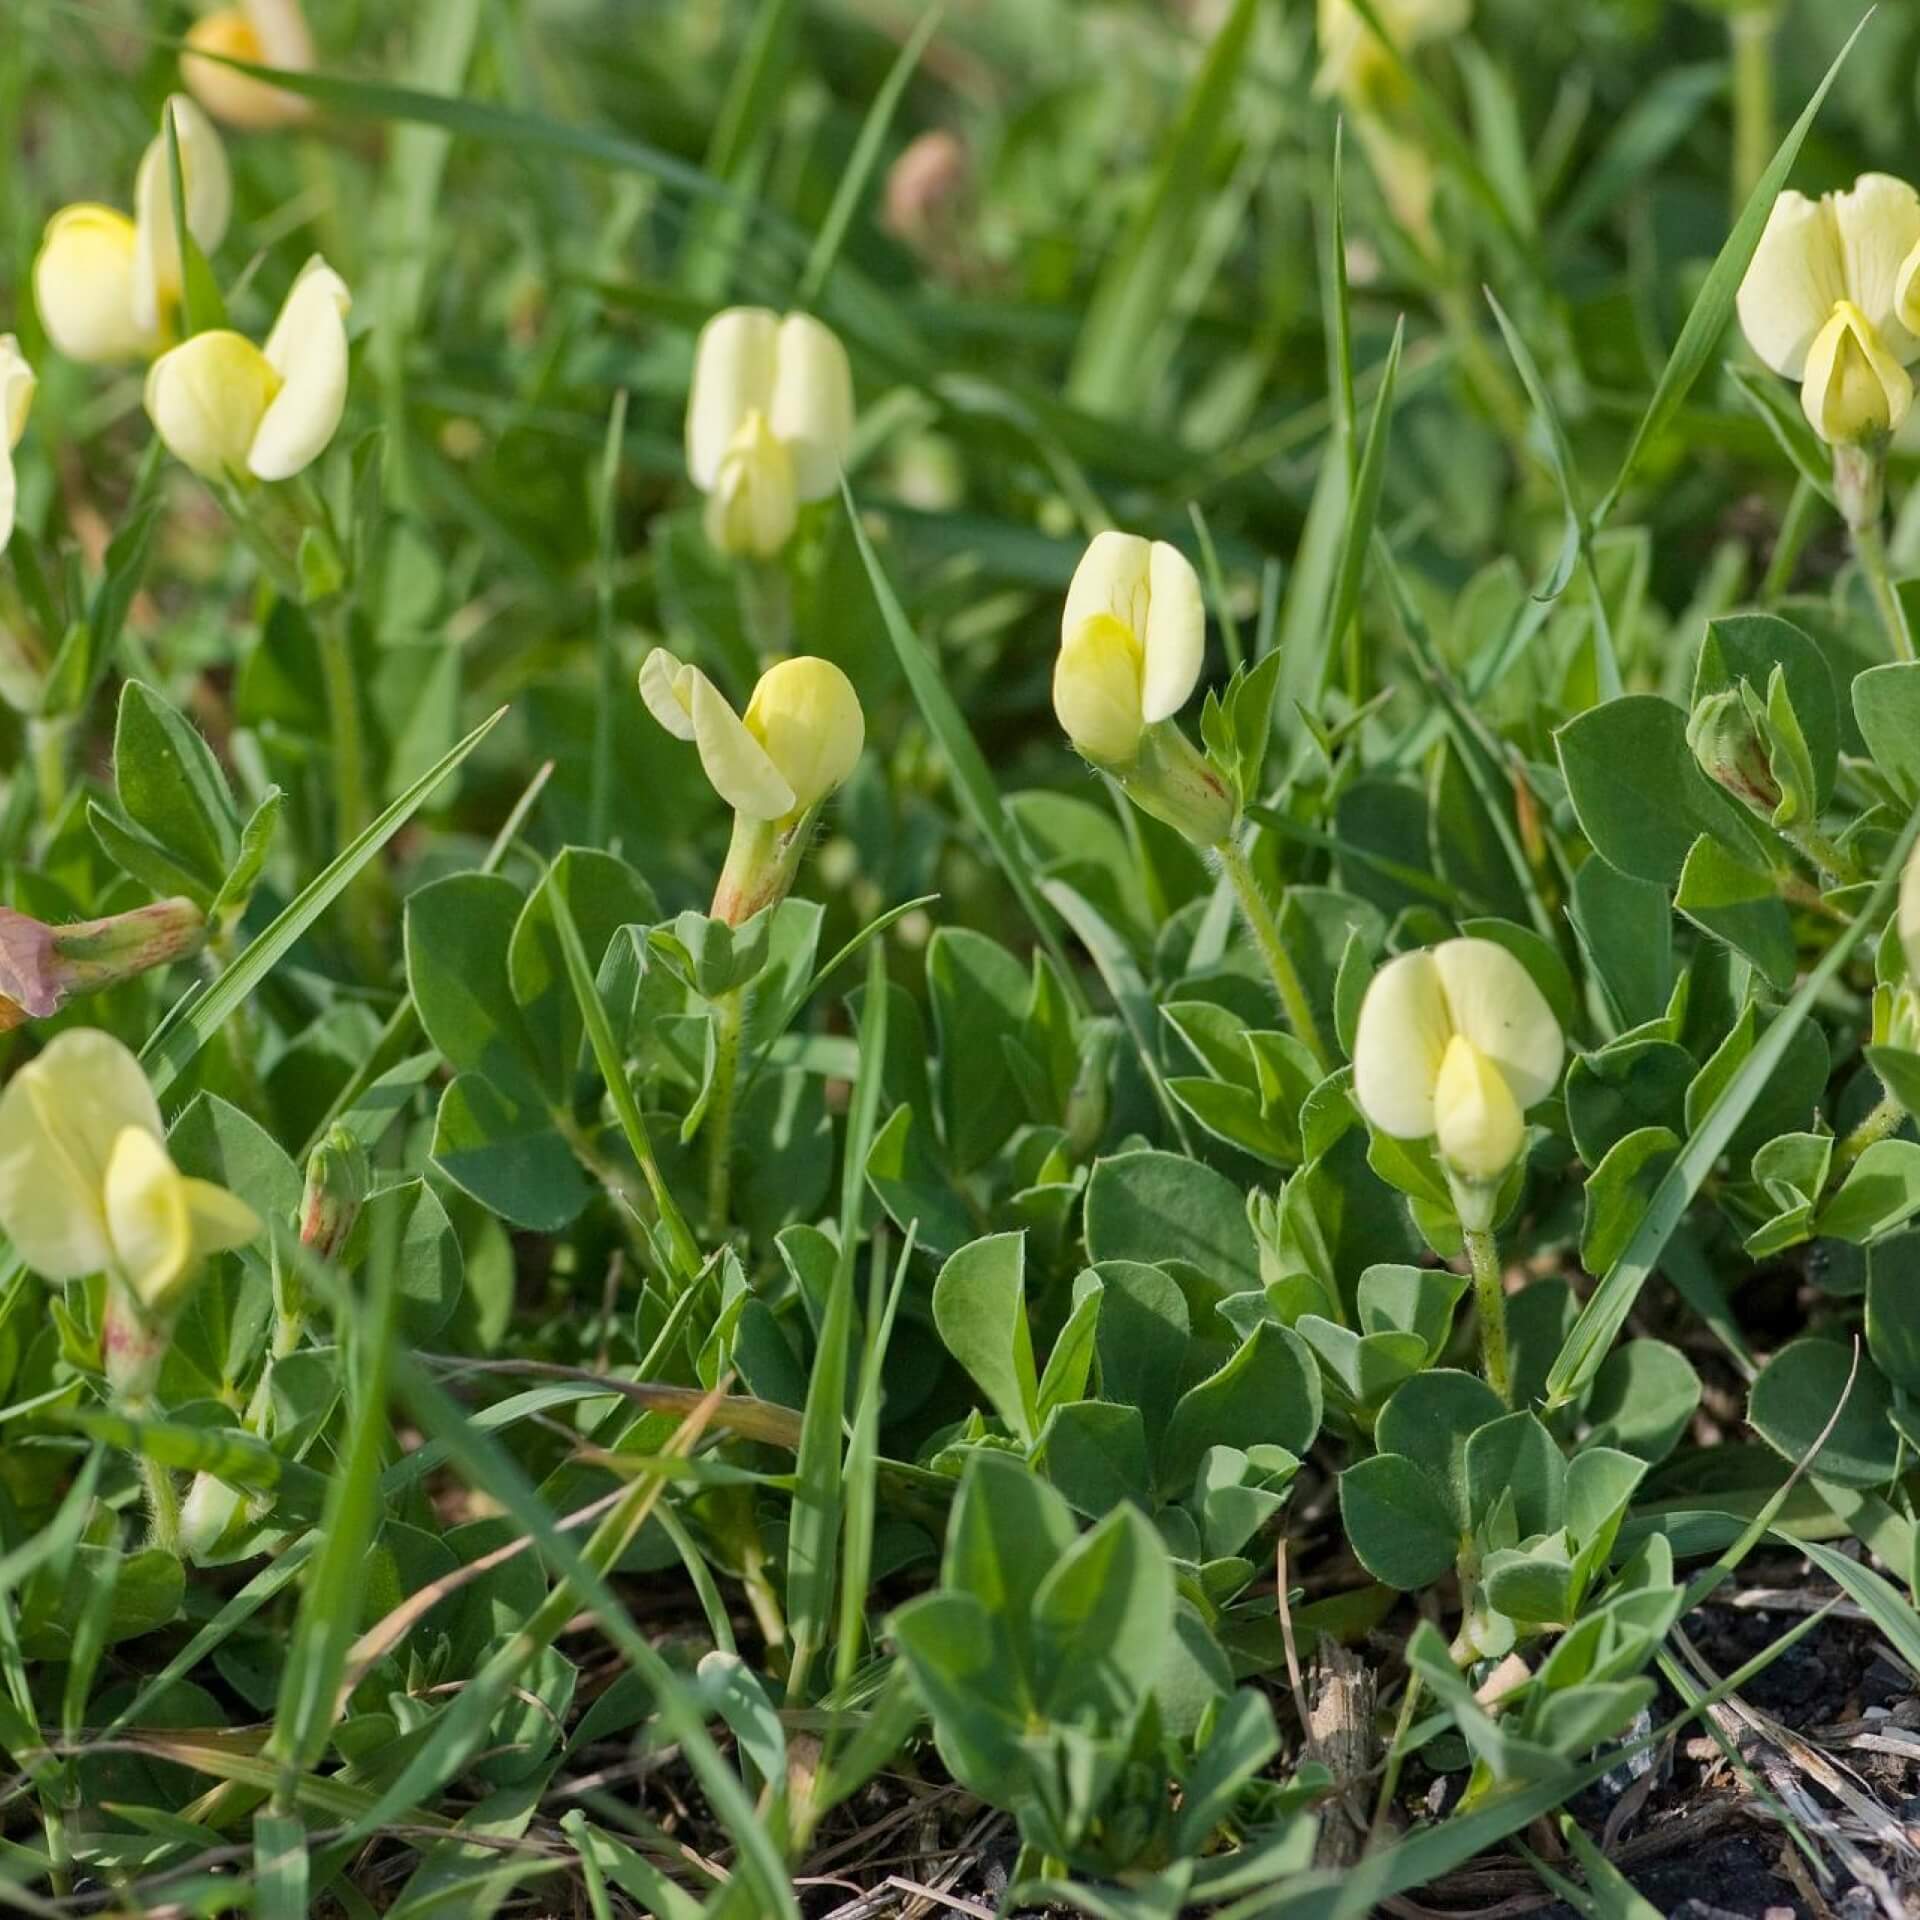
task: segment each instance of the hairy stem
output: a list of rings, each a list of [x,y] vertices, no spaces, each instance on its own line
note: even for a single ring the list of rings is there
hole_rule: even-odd
[[[1915,640],[1905,607],[1892,578],[1890,564],[1880,523],[1877,517],[1870,522],[1855,526],[1852,531],[1855,556],[1866,578],[1882,623],[1897,660],[1910,662],[1916,659]]]
[[[1853,1165],[1869,1148],[1894,1134],[1905,1119],[1905,1107],[1890,1093],[1883,1093],[1881,1099],[1869,1112],[1837,1145],[1832,1159],[1835,1179]]]
[[[1272,980],[1286,1018],[1296,1037],[1307,1047],[1323,1074],[1330,1069],[1331,1060],[1317,1027],[1303,983],[1280,934],[1277,921],[1263,897],[1245,851],[1231,836],[1220,842],[1217,851],[1236,894],[1245,921]]]
[[[1483,1366],[1488,1383],[1504,1404],[1511,1404],[1511,1381],[1506,1322],[1503,1276],[1493,1232],[1487,1228],[1465,1228],[1465,1242],[1473,1277],[1477,1321]]]

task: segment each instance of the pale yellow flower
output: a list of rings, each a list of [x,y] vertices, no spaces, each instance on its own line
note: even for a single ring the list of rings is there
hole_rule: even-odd
[[[858,696],[843,671],[828,660],[805,655],[779,662],[760,677],[743,718],[703,672],[656,647],[641,666],[640,692],[652,716],[675,737],[696,743],[704,772],[720,797],[745,818],[776,823],[801,816],[840,786],[852,771],[864,746],[864,720]]]
[[[1558,1081],[1566,1047],[1558,1021],[1531,975],[1507,949],[1482,938],[1459,938],[1393,959],[1375,975],[1362,1002],[1353,1049],[1354,1098],[1371,1125],[1392,1137],[1433,1140],[1441,1160],[1464,1179],[1478,1183],[1496,1182],[1518,1157],[1525,1140],[1524,1111],[1549,1095]]]
[[[275,130],[300,123],[311,116],[312,104],[301,96],[202,56],[216,54],[290,72],[306,72],[315,66],[315,46],[298,0],[242,0],[242,4],[222,8],[199,19],[185,37],[190,51],[181,58],[181,75],[194,95],[214,118],[244,130]]]
[[[802,504],[826,498],[836,489],[851,441],[854,418],[851,373],[844,347],[829,327],[804,313],[781,317],[759,308],[735,308],[709,320],[697,342],[685,429],[688,474],[707,497],[705,524],[709,539],[722,552],[768,558],[790,539]]]
[[[1076,569],[1066,599],[1052,688],[1056,715],[1074,745],[1089,760],[1104,766],[1126,766],[1138,756],[1145,729],[1175,715],[1192,694],[1204,662],[1205,608],[1197,573],[1176,547],[1132,535],[1107,530],[1094,538]]]
[[[283,480],[301,471],[323,452],[341,423],[348,388],[348,344],[344,320],[352,299],[341,277],[316,256],[296,280],[263,349],[230,329],[203,331],[160,357],[148,372],[145,395],[146,410],[170,451],[205,478]]]
[[[1315,79],[1315,92],[1333,95],[1356,107],[1375,103],[1375,97],[1391,77],[1392,61],[1351,0],[1318,0],[1316,27],[1321,61]],[[1386,34],[1404,55],[1424,43],[1464,30],[1471,16],[1471,0],[1375,0],[1374,10]]]
[[[135,179],[134,217],[92,202],[63,208],[48,221],[33,269],[35,297],[47,334],[60,353],[86,363],[104,363],[145,357],[159,350],[172,334],[184,282],[184,265],[174,217],[172,172],[166,135],[166,116],[173,116],[187,226],[197,248],[211,254],[224,236],[232,212],[231,176],[224,150],[213,124],[193,100],[175,93],[163,107],[162,129],[143,154]]]
[[[1913,391],[1908,370],[1920,357],[1920,196],[1905,182],[1884,174],[1867,174],[1852,189],[1811,200],[1792,190],[1779,195],[1737,296],[1741,325],[1754,352],[1774,371],[1801,383],[1802,408],[1817,433],[1832,446],[1874,442],[1899,429],[1911,408]]]
[[[0,1227],[25,1265],[50,1280],[65,1281],[104,1271],[124,1284],[148,1313],[170,1310],[206,1256],[251,1242],[263,1229],[254,1211],[222,1187],[180,1174],[167,1154],[159,1109],[138,1061],[120,1042],[97,1030],[75,1029],[58,1035],[38,1057],[19,1068],[0,1097]]]

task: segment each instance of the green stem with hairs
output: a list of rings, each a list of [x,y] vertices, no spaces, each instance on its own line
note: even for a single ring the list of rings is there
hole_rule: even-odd
[[[1488,1228],[1466,1227],[1464,1237],[1474,1285],[1478,1330],[1484,1371],[1488,1382],[1503,1404],[1511,1405],[1511,1381],[1503,1278],[1494,1233]]]
[[[169,1468],[141,1453],[139,1466],[146,1497],[149,1519],[148,1546],[177,1555],[181,1520],[181,1502]],[[146,1410],[143,1404],[136,1412],[144,1414]],[[125,1410],[135,1414],[136,1409],[129,1407]]]
[[[1890,1137],[1899,1129],[1905,1118],[1905,1109],[1902,1103],[1890,1093],[1883,1093],[1881,1099],[1869,1112],[1837,1145],[1834,1155],[1834,1175],[1836,1179],[1874,1145]]]
[[[1237,897],[1245,921],[1272,980],[1286,1018],[1296,1037],[1306,1046],[1323,1074],[1331,1069],[1331,1060],[1317,1027],[1304,985],[1282,938],[1276,918],[1266,904],[1246,852],[1231,835],[1220,842],[1217,851]]]
[[[1871,521],[1852,528],[1854,552],[1872,594],[1883,627],[1899,661],[1910,662],[1916,659],[1915,639],[1904,604],[1893,580],[1883,533],[1877,516]]]

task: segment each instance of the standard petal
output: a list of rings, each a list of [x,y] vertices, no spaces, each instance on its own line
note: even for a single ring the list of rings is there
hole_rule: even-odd
[[[139,326],[132,311],[136,230],[127,216],[104,206],[81,204],[61,209],[48,223],[33,269],[35,298],[45,330],[55,347],[68,358],[90,365],[144,358],[154,344],[153,328]]]
[[[1101,766],[1127,766],[1138,757],[1144,723],[1141,704],[1142,650],[1133,630],[1110,614],[1097,611],[1066,637],[1057,655],[1053,681],[1053,700],[1057,718],[1071,741],[1087,759]]]
[[[834,663],[814,656],[800,656],[775,664],[758,681],[743,718],[746,730],[756,738],[792,792],[794,805],[804,811],[837,789],[851,773],[864,745],[864,719],[857,693],[845,673]]]
[[[765,749],[706,675],[692,668],[691,707],[696,742],[704,772],[720,797],[738,812],[752,819],[779,820],[796,810],[796,795]]]
[[[1460,938],[1441,943],[1433,952],[1433,962],[1443,988],[1450,1024],[1500,1069],[1522,1111],[1548,1096],[1557,1087],[1565,1053],[1564,1037],[1557,1018],[1531,975],[1515,956],[1497,943],[1479,938]]]
[[[130,1127],[159,1138],[159,1109],[137,1060],[119,1041],[94,1029],[75,1029],[57,1036],[37,1058],[18,1070],[0,1098],[0,1226],[25,1264],[49,1279],[66,1280],[102,1270],[114,1257],[103,1206],[106,1171],[117,1138]]]
[[[1131,631],[1144,647],[1144,632],[1149,602],[1151,563],[1151,544],[1140,536],[1109,530],[1094,536],[1075,571],[1063,607],[1062,638],[1063,644],[1096,615],[1109,615]]]
[[[283,383],[262,417],[246,463],[257,477],[270,481],[286,479],[308,466],[330,444],[344,412],[349,378],[349,349],[344,319],[352,299],[341,277],[316,256],[303,270],[289,294],[262,353]]]
[[[211,253],[224,237],[233,205],[231,176],[223,145],[211,120],[194,99],[174,93],[163,106],[161,131],[145,150],[136,176],[134,202],[135,246],[132,303],[135,322],[148,333],[165,332],[172,307],[180,300],[184,270],[174,222],[172,175],[166,132],[166,116],[173,115],[187,228],[202,253]]]
[[[697,670],[683,664],[666,648],[654,647],[644,660],[639,675],[639,692],[651,716],[673,736],[684,741],[693,741],[692,686]]]
[[[1790,378],[1801,378],[1812,343],[1847,290],[1836,224],[1828,206],[1790,190],[1778,196],[1736,299],[1743,332],[1758,356],[1775,371]]]
[[[1141,698],[1143,718],[1150,725],[1174,715],[1184,706],[1200,676],[1204,660],[1206,617],[1200,582],[1193,565],[1173,545],[1156,541],[1150,547],[1147,622],[1143,639],[1144,663]]]
[[[280,387],[279,379],[257,347],[242,336],[224,329],[200,333],[158,358],[147,375],[145,407],[164,443],[184,465],[208,479],[231,478],[247,471],[255,440]]]
[[[686,454],[690,478],[703,492],[712,490],[729,446],[750,412],[767,412],[772,400],[779,322],[773,312],[757,308],[735,308],[720,312],[705,324],[696,346],[685,428]]]
[[[1393,959],[1376,974],[1366,992],[1358,1018],[1353,1053],[1355,1099],[1371,1125],[1397,1138],[1427,1138],[1434,1130],[1434,1089],[1452,1029],[1443,984],[1432,954],[1420,950]]]
[[[1890,353],[1879,334],[1852,303],[1842,301],[1816,339],[1807,359],[1801,393],[1803,412],[1818,435],[1830,445],[1849,445],[1898,431],[1912,406],[1912,382],[1903,365]]]
[[[135,1295],[149,1310],[160,1310],[193,1264],[193,1244],[186,1186],[159,1138],[132,1126],[118,1135],[109,1159],[104,1186],[105,1207],[116,1269]]]
[[[1832,196],[1833,215],[1838,235],[1847,295],[1884,339],[1890,353],[1904,364],[1920,352],[1920,343],[1898,315],[1902,267],[1920,243],[1920,196],[1910,184],[1884,173],[1861,175],[1851,190]]]
[[[792,313],[779,322],[769,417],[773,433],[789,450],[798,500],[815,502],[836,492],[854,432],[854,404],[850,364],[843,344],[832,330],[808,314]]]
[[[17,487],[11,446],[0,440],[0,555],[4,553],[9,544],[15,522],[17,502]]]
[[[1434,1102],[1434,1140],[1440,1157],[1462,1175],[1479,1182],[1497,1181],[1518,1157],[1525,1140],[1525,1122],[1505,1074],[1463,1034],[1456,1034],[1448,1045],[1436,1083]]]

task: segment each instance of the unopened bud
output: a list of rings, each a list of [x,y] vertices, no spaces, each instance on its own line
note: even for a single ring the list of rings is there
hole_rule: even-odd
[[[1731,687],[1707,696],[1695,707],[1687,727],[1688,744],[1702,770],[1743,805],[1764,818],[1771,818],[1781,799],[1781,788],[1773,773],[1770,752],[1740,687]]]
[[[973,168],[967,148],[957,135],[942,128],[921,133],[901,153],[887,174],[883,219],[889,233],[933,264],[948,264],[972,203]]]
[[[371,1168],[363,1145],[347,1127],[336,1123],[308,1159],[298,1225],[300,1244],[324,1259],[336,1258],[347,1241],[371,1190]]]
[[[198,953],[206,941],[206,919],[196,903],[182,897],[96,920],[55,927],[8,908],[0,907],[0,1032],[30,1019],[49,1018],[71,998],[116,987],[146,972]]]

